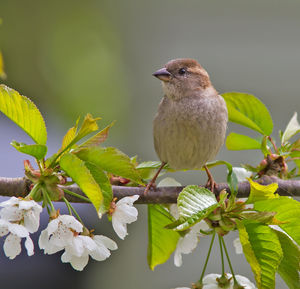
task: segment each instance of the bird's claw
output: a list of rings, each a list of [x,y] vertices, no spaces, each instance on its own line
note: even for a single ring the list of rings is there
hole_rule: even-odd
[[[147,185],[144,191],[144,196],[146,196],[148,194],[149,190],[154,189],[155,191],[156,187],[156,184],[154,182],[150,181]]]

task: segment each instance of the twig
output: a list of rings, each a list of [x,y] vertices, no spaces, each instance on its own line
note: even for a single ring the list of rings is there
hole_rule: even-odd
[[[161,187],[150,190],[146,196],[144,194],[144,187],[112,186],[114,195],[118,200],[126,196],[140,195],[140,197],[136,203],[144,204],[167,203],[176,203],[178,195],[184,187]],[[8,178],[0,177],[0,196],[5,196],[9,197],[13,196],[20,197],[25,197],[30,191],[31,182],[22,178]],[[276,182],[279,186],[277,193],[283,196],[290,196],[295,197],[300,196],[300,180],[283,180],[275,177],[265,176],[257,181],[261,184],[265,185]],[[243,182],[238,184],[238,192],[237,196],[241,198],[249,196],[250,186],[248,182]],[[75,193],[85,196],[84,194],[77,185],[70,185],[72,186],[63,187]],[[214,193],[218,194],[222,189],[226,189],[230,194],[230,189],[226,183],[219,183]],[[65,195],[65,197],[69,202],[84,203],[84,201],[72,195]]]

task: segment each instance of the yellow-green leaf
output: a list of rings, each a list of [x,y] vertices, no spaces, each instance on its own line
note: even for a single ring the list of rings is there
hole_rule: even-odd
[[[95,135],[93,136],[85,142],[84,143],[79,146],[81,147],[86,147],[97,146],[102,143],[107,139],[109,130],[113,126],[115,122],[113,122],[107,126]]]
[[[243,93],[237,92],[231,92],[222,94],[226,102],[228,110],[229,120],[233,122],[237,123],[252,129],[262,134],[266,135],[270,135],[273,130],[273,124],[272,119],[268,110],[265,106],[259,99],[254,96],[250,94]]]
[[[248,136],[239,134],[232,132],[227,137],[226,142],[226,146],[228,150],[241,150],[260,149],[261,147],[261,143],[255,139],[252,138]]]
[[[75,126],[74,126],[68,130],[68,131],[63,138],[62,145],[60,150],[62,151],[70,145],[74,140],[76,136],[77,128],[78,128],[79,118],[78,118],[76,122]]]
[[[4,79],[6,78],[6,74],[4,70],[4,63],[2,53],[0,50],[0,78]]]
[[[270,199],[278,198],[280,196],[279,195],[275,193],[278,188],[278,184],[277,183],[273,183],[268,185],[262,185],[253,181],[250,179],[249,178],[250,188],[250,194],[248,198],[247,203],[252,203],[263,200]]]
[[[245,256],[250,265],[255,277],[258,289],[275,289],[275,274],[280,263],[283,255],[280,243],[276,234],[270,227],[254,221],[245,220],[237,222],[237,227],[239,231],[239,235]]]
[[[11,145],[15,148],[20,152],[30,155],[34,157],[38,160],[40,160],[44,158],[47,152],[47,146],[45,145],[36,144],[32,145],[27,145],[24,143],[19,143],[15,141],[13,141],[12,140]]]
[[[178,232],[171,230],[163,228],[168,224],[173,221],[173,218],[165,207],[161,205],[157,205],[149,204],[148,207],[148,255],[147,253],[148,264],[151,270],[154,270],[154,267],[167,261],[175,249],[180,236]]]
[[[101,119],[102,118],[93,118],[91,114],[87,114],[85,117],[83,122],[76,136],[76,142],[78,141],[90,133],[98,130],[98,128],[97,121]]]
[[[38,144],[45,145],[47,140],[47,133],[45,123],[43,118],[40,112],[32,101],[31,101],[26,97],[21,95],[16,91],[2,84],[0,87],[0,110],[3,113],[14,122],[21,128]]]
[[[98,184],[101,189],[104,198],[102,203],[98,211],[100,217],[110,209],[110,205],[112,201],[113,198],[113,194],[112,187],[108,178],[104,171],[100,168],[91,163],[85,162],[86,167],[87,167],[95,180]]]
[[[72,153],[65,153],[61,158],[59,162],[61,169],[65,171],[81,189],[91,201],[96,209],[96,210],[100,217],[102,216],[102,212],[100,209],[103,203],[104,198],[101,190],[98,184],[94,178],[92,174],[86,165],[84,161],[81,160]]]

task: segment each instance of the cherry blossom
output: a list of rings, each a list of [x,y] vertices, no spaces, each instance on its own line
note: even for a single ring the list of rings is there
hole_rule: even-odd
[[[118,201],[113,209],[111,214],[112,218],[112,224],[113,228],[118,236],[122,239],[124,239],[127,234],[128,236],[127,229],[127,224],[129,224],[137,220],[138,212],[138,211],[133,205],[133,204],[139,197],[139,195],[132,195],[134,196],[125,197]]]
[[[25,243],[25,247],[29,256],[34,255],[34,246],[29,234],[37,231],[39,226],[40,216],[41,210],[42,212],[42,207],[33,200],[27,200],[20,198],[13,197],[8,200],[1,203],[0,204],[1,209],[0,214],[0,236],[8,235],[5,240],[3,246],[5,255],[11,259],[13,259],[21,253],[21,239],[26,237]]]
[[[66,263],[70,263],[73,268],[80,271],[88,264],[89,256],[98,261],[106,260],[110,255],[110,250],[114,250],[118,248],[115,242],[107,237],[100,235],[83,235],[83,225],[72,216],[66,215],[60,215],[51,221],[50,221],[46,229],[42,231],[39,240],[39,245],[41,249],[44,249],[45,254],[53,254],[61,250],[65,250],[61,257],[62,262]]]

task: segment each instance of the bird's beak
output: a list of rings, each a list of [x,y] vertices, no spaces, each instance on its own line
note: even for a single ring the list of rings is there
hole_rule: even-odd
[[[171,74],[166,68],[162,68],[158,70],[152,74],[152,75],[156,77],[162,81],[166,82],[170,81],[171,77]]]

